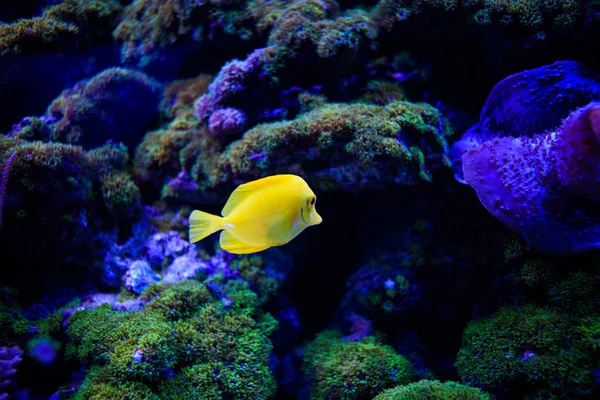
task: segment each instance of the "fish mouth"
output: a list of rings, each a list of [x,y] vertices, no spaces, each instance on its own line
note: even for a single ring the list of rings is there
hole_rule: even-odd
[[[303,212],[303,207],[301,207],[300,210],[300,215],[302,219],[305,224],[309,224],[308,223],[304,217]]]

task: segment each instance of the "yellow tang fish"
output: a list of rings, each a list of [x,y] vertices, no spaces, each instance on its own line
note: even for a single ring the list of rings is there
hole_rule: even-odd
[[[221,248],[233,254],[245,254],[258,252],[274,246],[278,246],[288,243],[309,226],[321,224],[322,218],[315,209],[316,197],[308,185],[301,177],[289,174],[271,176],[242,184],[233,191],[222,211],[222,217],[196,210],[191,213],[189,219],[189,239],[192,244],[218,231],[223,230],[220,237]]]

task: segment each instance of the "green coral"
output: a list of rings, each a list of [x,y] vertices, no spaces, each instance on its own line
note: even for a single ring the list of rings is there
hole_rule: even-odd
[[[45,9],[41,16],[27,19],[21,19],[10,24],[0,23],[0,55],[33,51],[46,50],[68,45],[73,48],[82,47],[82,44],[90,44],[111,32],[115,24],[116,18],[122,7],[118,0],[66,0]]]
[[[441,123],[442,118],[438,110],[424,103],[394,102],[384,107],[362,104],[328,104],[291,121],[261,124],[246,132],[243,138],[233,143],[222,153],[199,158],[193,171],[197,171],[199,181],[211,187],[228,180],[232,174],[239,176],[261,176],[285,166],[295,165],[298,169],[296,173],[315,178],[317,187],[323,189],[340,186],[341,181],[349,179],[351,174],[364,179],[377,176],[380,182],[390,181],[407,183],[432,179],[431,167],[435,161],[448,166],[446,137],[452,133],[449,123]],[[328,160],[330,168],[324,171],[315,171],[312,166],[322,160]]]
[[[314,188],[321,190],[339,189],[353,191],[369,186],[378,187],[393,183],[412,184],[423,180],[430,181],[434,178],[436,170],[449,166],[447,138],[453,133],[452,127],[437,109],[427,104],[399,101],[383,106],[368,104],[325,104],[290,121],[259,124],[245,133],[243,137],[226,147],[189,112],[183,112],[164,129],[148,133],[136,150],[134,161],[136,175],[142,180],[162,185],[158,187],[166,198],[193,195],[200,204],[220,201],[221,197],[230,191],[232,183],[246,181],[284,170],[304,176]],[[197,185],[199,190],[194,195],[189,189],[170,184],[168,179],[175,177],[188,179],[188,185]]]
[[[463,383],[479,387],[491,392],[507,391],[525,399],[577,397],[589,393],[594,384],[592,359],[583,342],[581,333],[567,316],[547,308],[526,305],[521,307],[505,307],[496,314],[486,319],[471,322],[464,332],[462,345],[455,365]]]
[[[312,383],[311,392],[311,399],[356,399],[371,398],[383,390],[394,386],[408,383],[412,380],[414,373],[412,366],[408,360],[394,351],[392,347],[382,344],[374,337],[367,337],[359,341],[343,340],[339,331],[326,331],[318,335],[316,339],[305,348],[304,357],[304,371]]]
[[[276,386],[268,362],[272,346],[268,336],[278,325],[273,318],[257,309],[257,297],[243,281],[226,283],[222,288],[224,298],[216,299],[203,283],[196,281],[185,281],[175,284],[154,284],[141,295],[148,302],[142,310],[134,312],[113,311],[107,304],[92,310],[77,311],[71,316],[67,332],[72,339],[67,348],[67,355],[93,366],[74,398],[188,399],[192,398],[215,399],[225,398],[248,399],[269,399],[275,394]],[[128,389],[126,397],[123,387]]]
[[[442,382],[435,380],[422,380],[410,384],[389,389],[374,398],[373,400],[489,400],[490,396],[478,389],[450,381],[446,382]]]
[[[88,373],[85,379],[77,392],[73,396],[73,400],[101,399],[106,400],[161,400],[159,396],[153,393],[149,386],[141,382],[124,380],[110,375],[104,368],[94,367]]]

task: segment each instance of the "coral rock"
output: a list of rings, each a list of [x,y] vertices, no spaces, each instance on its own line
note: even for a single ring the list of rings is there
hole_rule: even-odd
[[[555,128],[574,110],[600,98],[600,77],[581,63],[570,61],[560,61],[553,64],[511,75],[496,84],[490,93],[481,112],[479,123],[470,128],[452,148],[451,155],[457,179],[464,184],[461,156],[468,150],[475,148],[488,140],[498,137],[529,137]]]
[[[528,241],[533,248],[550,253],[577,253],[594,250],[600,247],[600,214],[596,203],[600,196],[600,186],[598,182],[600,151],[598,123],[600,103],[594,102],[574,112],[556,131],[527,138],[504,137],[490,140],[463,155],[463,168],[465,179],[475,190],[480,200],[489,212]]]

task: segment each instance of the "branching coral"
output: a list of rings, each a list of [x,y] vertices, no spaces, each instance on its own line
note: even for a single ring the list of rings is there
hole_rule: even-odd
[[[242,281],[228,283],[221,288],[224,298],[215,298],[207,285],[194,281],[185,281],[174,285],[163,284],[150,286],[142,296],[149,301],[143,310],[129,313],[114,311],[105,306],[92,310],[75,312],[70,318],[68,332],[72,339],[67,351],[70,355],[95,366],[74,398],[88,398],[102,394],[108,398],[119,398],[119,391],[113,391],[112,387],[129,387],[128,395],[137,398],[198,398],[215,399],[229,397],[244,399],[267,399],[274,395],[275,383],[268,365],[271,344],[268,337],[277,324],[269,315],[261,313],[256,307],[258,298]]]
[[[116,21],[116,17],[123,7],[118,0],[101,0],[97,1],[85,0],[64,0],[56,5],[46,8],[41,16],[27,19],[21,19],[10,24],[0,23],[0,55],[36,51],[58,47],[79,48],[105,37],[112,29]]]
[[[318,335],[316,339],[306,347],[304,356],[305,364],[305,371],[312,384],[311,393],[311,399],[326,399],[333,398],[342,400],[371,398],[385,389],[396,385],[409,383],[412,379],[414,372],[410,363],[403,356],[396,354],[393,348],[379,343],[374,337],[367,337],[359,341],[343,340],[339,332],[335,331],[327,331]]]

